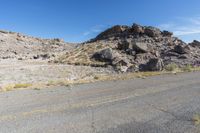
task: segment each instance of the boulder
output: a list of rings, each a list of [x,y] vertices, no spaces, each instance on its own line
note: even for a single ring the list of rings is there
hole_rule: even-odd
[[[116,57],[112,62],[112,64],[117,71],[123,72],[127,72],[128,69],[130,65],[129,61],[125,58]]]
[[[126,39],[123,41],[118,43],[117,48],[120,50],[125,50],[126,52],[127,49],[131,49],[131,40],[130,39]]]
[[[181,45],[178,45],[174,47],[174,52],[178,53],[179,54],[185,54],[189,52],[185,49],[185,47]]]
[[[34,54],[33,59],[39,59],[41,57],[39,55],[35,55]]]
[[[92,57],[93,58],[96,60],[101,61],[107,62],[111,62],[113,60],[114,56],[113,50],[111,48],[108,48],[104,49],[100,51],[95,53]]]
[[[43,60],[51,58],[50,57],[50,55],[48,54],[41,54],[40,56]]]
[[[149,49],[147,43],[139,42],[132,42],[132,49],[137,52],[140,53],[145,53],[149,51]]]
[[[168,37],[172,37],[173,33],[165,30],[162,32],[162,35]]]
[[[146,71],[162,71],[164,67],[164,65],[162,59],[157,58],[153,58],[148,61],[150,62],[146,62],[148,63],[144,65],[143,70]]]
[[[137,65],[131,65],[127,70],[127,72],[138,72],[139,70],[139,66]]]
[[[200,48],[200,42],[196,40],[195,40],[191,43],[188,44],[193,47],[197,47]]]
[[[161,35],[161,31],[157,28],[149,26],[150,27],[146,27],[144,31],[144,35],[145,34],[150,37],[159,37]]]
[[[143,26],[141,26],[137,24],[134,23],[131,29],[131,32],[135,34],[143,34],[144,33],[144,29]]]

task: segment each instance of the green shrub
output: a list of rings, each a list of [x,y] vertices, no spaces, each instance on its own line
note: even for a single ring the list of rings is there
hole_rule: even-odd
[[[189,64],[180,69],[183,71],[186,72],[191,72],[193,67]]]
[[[175,71],[179,69],[178,65],[174,63],[170,64],[169,64],[165,66],[165,70],[168,71]]]

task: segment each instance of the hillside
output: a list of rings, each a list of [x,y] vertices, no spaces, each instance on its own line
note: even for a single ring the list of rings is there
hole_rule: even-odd
[[[188,44],[176,37],[174,37],[172,32],[166,31],[162,31],[157,28],[149,26],[143,26],[136,24],[131,25],[133,26],[125,26],[117,25],[110,28],[100,34],[95,38],[79,46],[75,49],[57,58],[54,62],[59,63],[65,63],[75,65],[82,65],[100,67],[109,67],[111,66],[114,70],[123,72],[146,71],[158,71],[162,70],[167,66],[174,64],[180,67],[183,67],[187,65],[196,66],[200,66],[200,42],[196,41]]]
[[[67,51],[73,48],[75,45],[68,43],[67,43],[60,39],[44,39],[27,36],[19,33],[4,31],[0,31],[0,59],[16,59],[20,60],[35,59],[49,59],[56,56],[61,53],[65,51]]]

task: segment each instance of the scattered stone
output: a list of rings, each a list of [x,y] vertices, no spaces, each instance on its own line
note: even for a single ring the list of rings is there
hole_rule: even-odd
[[[50,55],[48,54],[41,54],[40,56],[43,60],[48,59],[50,59]]]
[[[23,58],[21,57],[19,58],[17,59],[19,60],[23,60]]]
[[[33,59],[39,59],[40,56],[39,55],[35,55],[34,57],[33,55]]]

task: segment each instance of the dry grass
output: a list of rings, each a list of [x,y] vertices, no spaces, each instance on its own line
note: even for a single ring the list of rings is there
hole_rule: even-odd
[[[32,84],[24,83],[21,83],[17,84],[10,84],[3,87],[2,86],[2,91],[10,91],[20,89],[24,89],[28,88],[32,86]]]
[[[91,56],[96,52],[107,47],[109,47],[100,43],[99,44],[95,44],[91,43],[92,44],[87,44],[80,46],[74,50],[61,56],[54,61],[57,63],[65,63],[73,65],[77,65],[92,66],[105,66],[105,63],[92,60],[91,61]]]
[[[189,65],[187,65],[182,68],[180,69],[185,72],[189,72],[193,71],[193,67],[192,66],[188,64]]]
[[[3,91],[7,91],[25,89],[33,89],[37,88],[37,90],[39,90],[43,88],[46,88],[56,86],[70,86],[79,84],[83,84],[95,82],[100,81],[107,81],[124,80],[137,78],[141,78],[144,79],[147,77],[160,75],[165,74],[170,74],[179,73],[191,71],[199,71],[200,69],[200,67],[192,68],[189,67],[189,69],[175,69],[178,71],[166,71],[148,72],[140,72],[134,73],[116,74],[95,74],[94,73],[93,78],[86,79],[72,80],[62,80],[52,81],[48,81],[44,83],[38,83],[30,84],[26,83],[14,84],[10,84],[5,86],[0,89]],[[172,70],[171,68],[170,70]]]
[[[32,86],[32,84],[24,83],[22,84],[16,84],[14,85],[14,89],[21,88],[27,88]]]
[[[180,70],[178,66],[174,63],[166,65],[164,69],[167,71],[174,72],[175,71],[179,71]]]

